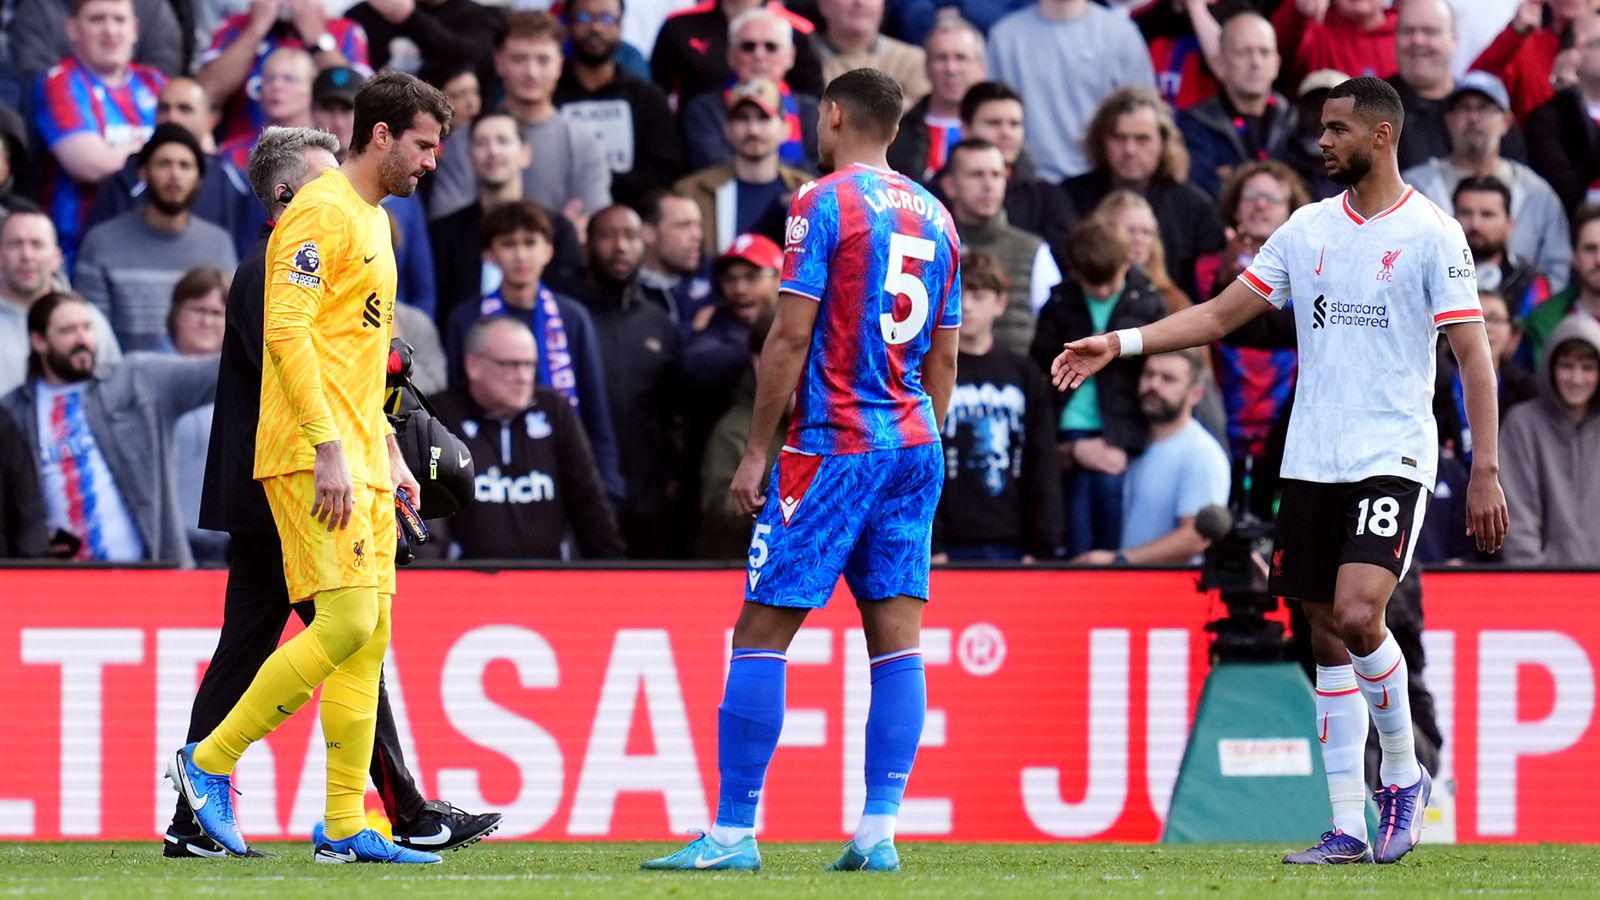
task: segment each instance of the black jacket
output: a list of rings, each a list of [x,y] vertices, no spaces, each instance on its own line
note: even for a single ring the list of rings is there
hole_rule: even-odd
[[[464,386],[452,389],[434,399],[441,420],[466,443],[475,464],[475,501],[448,521],[449,538],[460,546],[462,559],[561,559],[561,542],[570,534],[584,559],[611,559],[623,556],[622,540],[581,425],[567,400],[556,390],[535,385],[532,405],[524,412],[505,420],[487,416]]]
[[[0,558],[37,558],[47,554],[45,515],[38,472],[28,438],[9,414],[0,408]]]
[[[390,42],[398,37],[407,37],[418,46],[423,64],[421,75],[425,78],[445,77],[459,66],[472,65],[486,95],[495,76],[493,61],[494,40],[504,14],[501,9],[469,0],[441,0],[437,4],[418,3],[409,17],[398,24],[391,23],[365,2],[353,6],[345,13],[346,17],[361,25],[367,34],[369,59],[372,70],[381,70],[390,63]]]
[[[697,5],[669,15],[659,30],[654,48],[649,55],[652,78],[668,95],[678,95],[677,109],[684,110],[691,99],[705,92],[725,90],[732,75],[727,61],[729,19],[718,0],[707,0]],[[820,60],[808,36],[813,27],[792,12],[788,17],[793,25],[794,65],[785,80],[793,92],[820,96],[824,87]]]
[[[934,522],[933,547],[938,553],[954,543],[1015,543],[1037,558],[1050,559],[1060,538],[1063,524],[1061,481],[1056,446],[1056,393],[1031,361],[998,345],[982,356],[960,353],[950,409],[943,425],[945,480]]]
[[[1154,210],[1165,252],[1168,271],[1177,286],[1192,298],[1197,296],[1195,266],[1200,256],[1221,250],[1226,242],[1223,225],[1213,201],[1194,186],[1162,177],[1153,180],[1142,193]],[[1116,188],[1107,172],[1092,171],[1064,181],[1061,186],[1079,217],[1090,216],[1099,202]]]
[[[578,79],[575,66],[568,62],[555,89],[553,101],[572,122],[572,111],[564,109],[577,103],[582,105],[584,115],[603,117],[620,113],[628,117],[632,133],[632,167],[627,171],[617,171],[615,160],[607,160],[612,169],[611,192],[614,203],[639,207],[651,191],[669,186],[683,174],[683,159],[679,142],[675,139],[677,124],[662,89],[619,66],[612,81],[595,92],[588,91]]]
[[[437,302],[434,319],[442,334],[449,325],[451,312],[463,300],[479,300],[482,295],[483,254],[480,227],[484,212],[480,203],[475,199],[471,204],[430,223],[428,228],[435,269]],[[552,258],[545,270],[543,280],[553,290],[564,293],[581,280],[582,253],[576,230],[564,216],[545,210],[554,231]]]
[[[679,414],[682,349],[680,333],[675,322],[660,307],[643,300],[634,281],[620,289],[588,284],[578,298],[591,311],[606,365],[607,398],[618,441],[620,466],[627,493],[618,515],[621,520],[659,515],[667,503],[668,485],[677,472],[676,422]]]
[[[929,130],[924,120],[930,105],[930,97],[924,97],[902,116],[897,135],[887,152],[887,160],[891,168],[919,182],[931,181],[935,173],[925,173],[926,163],[928,157],[930,138]]]
[[[272,227],[263,225],[257,239],[234,273],[225,307],[225,329],[199,515],[200,528],[231,533],[276,534],[276,527],[262,487],[253,476],[261,388],[264,317],[265,254]]]
[[[1138,356],[1115,360],[1097,375],[1096,380],[1104,439],[1108,443],[1131,453],[1142,451],[1148,443],[1148,426],[1139,408],[1137,393],[1142,361]],[[1069,280],[1059,285],[1040,312],[1031,355],[1042,371],[1046,373],[1063,344],[1095,333],[1082,289],[1075,281]],[[1106,331],[1143,326],[1166,316],[1166,307],[1160,294],[1142,270],[1134,268],[1129,271],[1122,296],[1112,310]],[[1063,409],[1070,394],[1056,393],[1056,411]]]
[[[1526,122],[1530,165],[1541,177],[1545,178],[1560,197],[1570,218],[1577,207],[1584,202],[1589,187],[1600,175],[1600,126],[1588,114],[1576,89],[1560,92],[1530,113]]]

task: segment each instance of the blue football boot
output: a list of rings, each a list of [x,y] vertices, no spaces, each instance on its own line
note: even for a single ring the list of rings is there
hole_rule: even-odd
[[[1336,830],[1323,833],[1318,844],[1306,850],[1288,854],[1283,859],[1284,864],[1300,864],[1329,865],[1371,863],[1373,859],[1370,847],[1365,842]]]
[[[202,832],[235,857],[248,855],[248,848],[237,824],[232,805],[232,785],[230,776],[207,772],[194,763],[193,756],[197,742],[182,747],[169,762],[166,775],[189,805]]]
[[[762,863],[754,836],[746,836],[732,845],[727,846],[717,843],[708,833],[701,836],[681,850],[668,856],[646,861],[639,868],[647,870],[696,871],[760,871]]]
[[[853,841],[847,843],[841,855],[828,867],[827,871],[865,871],[896,872],[900,870],[899,857],[892,840],[885,839],[874,846],[864,854],[857,849]]]
[[[365,829],[348,838],[336,841],[326,838],[324,823],[320,822],[313,827],[314,862],[320,864],[369,863],[428,864],[441,863],[441,857],[436,854],[399,847],[371,828]]]
[[[1398,861],[1419,843],[1423,815],[1431,795],[1431,776],[1424,768],[1418,783],[1406,788],[1391,785],[1376,792],[1374,798],[1378,805],[1378,832],[1374,857],[1378,863],[1392,863]]]

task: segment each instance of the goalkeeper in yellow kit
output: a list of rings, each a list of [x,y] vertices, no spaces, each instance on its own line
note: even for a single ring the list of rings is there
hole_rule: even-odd
[[[409,196],[435,164],[435,153],[451,121],[451,110],[442,93],[409,75],[387,70],[368,80],[355,97],[353,144],[344,163],[303,187],[276,226],[267,249],[263,371],[254,475],[263,485],[281,539],[290,601],[315,600],[315,616],[309,627],[269,656],[236,706],[210,735],[177,751],[167,770],[206,834],[236,856],[248,851],[232,811],[231,772],[242,754],[302,706],[319,684],[324,685],[320,713],[327,746],[327,800],[325,820],[313,833],[316,862],[438,863],[439,856],[396,846],[365,824],[363,803],[372,751],[381,665],[389,642],[396,545],[394,490],[404,490],[418,503],[417,485],[402,459],[382,407],[397,277],[388,219],[379,202],[390,194]]]

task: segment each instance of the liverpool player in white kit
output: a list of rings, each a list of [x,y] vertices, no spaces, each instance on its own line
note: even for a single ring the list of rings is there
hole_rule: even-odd
[[[1404,660],[1385,624],[1385,604],[1410,561],[1436,471],[1438,439],[1431,411],[1437,333],[1444,332],[1459,363],[1475,450],[1468,496],[1468,531],[1481,551],[1498,551],[1508,526],[1507,504],[1498,482],[1497,386],[1476,289],[1472,257],[1459,224],[1401,180],[1395,156],[1404,116],[1399,95],[1382,80],[1364,77],[1345,81],[1330,92],[1323,108],[1321,146],[1328,177],[1349,187],[1343,195],[1302,208],[1267,241],[1246,271],[1214,299],[1142,327],[1068,343],[1051,368],[1058,389],[1074,388],[1115,358],[1209,344],[1270,308],[1295,300],[1300,372],[1282,468],[1283,487],[1269,590],[1303,602],[1316,659],[1316,726],[1329,783],[1334,828],[1314,847],[1285,857],[1285,863],[1396,862],[1416,844],[1432,781],[1415,757]],[[1362,764],[1369,716],[1378,729],[1382,752],[1378,834],[1367,835]]]

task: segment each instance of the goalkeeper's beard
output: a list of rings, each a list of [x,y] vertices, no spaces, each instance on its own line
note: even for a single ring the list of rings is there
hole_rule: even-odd
[[[408,171],[396,153],[392,150],[379,164],[379,179],[384,189],[388,194],[409,198],[415,191],[418,183],[412,180],[413,176],[420,180],[421,175],[413,171]]]

